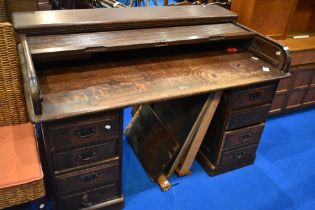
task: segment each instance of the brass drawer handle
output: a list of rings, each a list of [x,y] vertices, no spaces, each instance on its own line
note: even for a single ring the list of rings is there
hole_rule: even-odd
[[[252,133],[245,133],[247,134],[240,135],[239,138],[241,140],[239,140],[242,144],[242,142],[246,142],[246,141],[250,140],[250,138],[252,135]]]
[[[75,131],[75,132],[77,136],[77,137],[81,138],[85,138],[90,137],[96,135],[96,130],[97,130],[95,126],[91,127],[88,127],[79,129]]]
[[[81,206],[85,207],[89,207],[93,205],[93,203],[88,200],[88,195],[83,195],[82,199],[81,197],[81,203],[80,201]]]
[[[246,153],[244,150],[242,151],[240,151],[233,154],[233,157],[237,159],[239,159],[243,158]]]
[[[84,182],[89,182],[94,180],[98,177],[97,173],[91,173],[93,174],[89,174],[81,177],[81,181]]]
[[[258,100],[260,98],[261,94],[261,92],[254,92],[249,94],[249,99],[253,101],[256,100]]]
[[[90,151],[88,152],[82,153],[78,155],[79,160],[82,161],[86,161],[94,159],[96,157],[97,151]]]

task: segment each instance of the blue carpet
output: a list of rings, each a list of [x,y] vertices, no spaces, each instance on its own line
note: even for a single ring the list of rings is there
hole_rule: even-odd
[[[128,142],[124,139],[123,152],[123,189],[125,197],[125,210],[174,210],[209,209],[213,210],[218,209],[304,209],[315,209],[315,109],[310,109],[305,111],[283,116],[272,118],[268,120],[258,150],[255,164],[247,167],[214,177],[209,177],[203,170],[199,164],[195,161],[192,168],[193,175],[185,177],[178,177],[175,175],[170,179],[173,184],[178,184],[170,190],[164,193],[160,190],[157,184],[151,182],[133,152]],[[125,127],[130,119],[130,109],[125,109]]]
[[[170,180],[175,186],[167,192],[162,192],[157,184],[151,182],[125,138],[123,142],[123,188],[125,199],[125,210],[214,210],[218,209],[229,210],[255,210],[260,209],[273,210],[293,209],[304,210],[311,210],[315,209],[315,108],[303,111],[270,119],[266,122],[266,126],[258,149],[257,156],[255,164],[250,166],[214,177],[209,177],[204,171],[199,164],[195,161],[192,168],[193,175],[185,177],[172,176]],[[37,210],[38,203],[34,202],[24,205],[17,209]],[[124,127],[126,127],[131,117],[130,113],[131,109],[125,109]],[[47,201],[46,209],[51,209],[51,203]]]

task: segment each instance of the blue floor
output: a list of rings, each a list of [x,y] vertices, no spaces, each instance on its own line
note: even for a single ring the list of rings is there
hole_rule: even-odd
[[[209,177],[204,171],[199,164],[195,161],[192,168],[193,175],[185,177],[177,177],[175,174],[170,180],[175,186],[167,192],[162,192],[157,184],[151,182],[136,157],[125,138],[123,142],[123,190],[125,198],[125,210],[237,210],[255,210],[259,209],[268,210],[282,210],[286,209],[315,210],[315,108],[307,110],[269,119],[266,125],[258,150],[255,164],[250,166],[214,177]],[[30,203],[17,208],[19,209],[36,210],[39,203]],[[124,128],[131,118],[130,113],[130,109],[126,109],[124,115],[125,117]],[[46,210],[51,209],[51,203],[47,201]]]
[[[162,192],[159,188],[157,184],[151,182],[137,159],[127,141],[124,139],[123,152],[123,189],[125,197],[125,210],[176,210],[209,209],[213,210],[218,209],[269,209],[315,209],[315,109],[311,109],[304,111],[273,118],[268,120],[259,147],[255,164],[247,167],[214,177],[209,177],[203,170],[199,164],[195,161],[192,168],[193,175],[185,177],[178,177],[175,175],[170,179],[172,184],[178,184],[166,192]],[[130,118],[130,109],[125,110],[125,127]]]

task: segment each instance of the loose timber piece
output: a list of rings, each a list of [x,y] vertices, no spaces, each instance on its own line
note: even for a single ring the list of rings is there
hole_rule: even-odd
[[[164,192],[170,189],[171,188],[171,184],[168,180],[164,174],[162,174],[157,180],[158,183],[160,187]]]
[[[214,114],[216,109],[218,105],[223,91],[217,91],[216,93],[210,94],[205,104],[204,103],[204,108],[200,113],[200,118],[198,117],[199,122],[195,122],[199,124],[196,131],[191,131],[195,133],[193,136],[193,139],[189,140],[191,141],[190,146],[188,149],[187,153],[182,160],[182,163],[177,167],[176,171],[178,175],[182,176],[190,174],[190,169],[199,149],[203,139],[207,131]]]
[[[167,177],[171,176],[174,172],[182,157],[183,153],[190,145],[191,141],[191,137],[194,133],[192,130],[193,126],[197,130],[198,124],[197,122],[200,117],[200,112],[204,109],[204,105],[209,97],[206,93],[205,95],[200,95],[179,99],[156,103],[152,104],[151,106],[153,110],[160,120],[165,126],[168,129],[164,130],[174,136],[180,147],[176,152],[175,160],[171,163],[171,167],[164,172]],[[189,113],[186,112],[189,110]]]
[[[132,148],[138,157],[144,168],[152,181],[156,181],[167,169],[172,162],[180,146],[176,140],[173,135],[165,131],[166,127],[165,126],[152,110],[149,105],[141,105],[135,114],[125,131],[125,135]]]
[[[188,135],[201,110],[203,105],[207,99],[207,95],[197,95],[195,96],[159,102],[148,105],[141,105],[137,111],[126,129],[125,134],[130,144],[150,177],[152,181],[156,181],[162,174],[169,174],[169,170],[182,146],[185,142]],[[188,109],[190,113],[186,113]]]

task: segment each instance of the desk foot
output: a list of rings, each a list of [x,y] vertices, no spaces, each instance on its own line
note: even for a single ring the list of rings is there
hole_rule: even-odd
[[[159,177],[157,180],[158,183],[161,189],[165,192],[171,188],[171,184],[168,180],[166,176],[164,174],[160,176]]]

